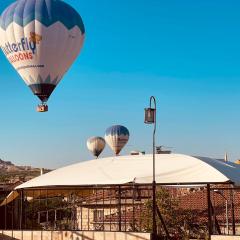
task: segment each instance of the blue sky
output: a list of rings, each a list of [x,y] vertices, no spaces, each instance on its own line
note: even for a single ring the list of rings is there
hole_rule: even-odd
[[[1,97],[0,106],[1,110],[0,119],[0,157],[20,165],[28,165],[53,168],[92,158],[86,147],[87,138],[94,135],[103,136],[106,128],[113,124],[122,124],[128,127],[131,135],[129,143],[121,154],[125,154],[134,149],[151,151],[151,141],[152,127],[143,124],[143,110],[148,104],[150,95],[156,95],[158,106],[157,144],[173,147],[174,152],[215,157],[223,157],[226,150],[232,161],[240,158],[239,144],[240,120],[239,102],[240,98],[240,21],[239,9],[240,5],[239,0],[203,0],[199,1],[185,0],[171,0],[167,1],[151,0],[124,0],[120,1],[100,0],[65,0],[81,13],[86,29],[86,38],[83,50],[75,63],[70,69],[49,100],[49,112],[42,114],[34,111],[39,100],[34,96],[0,52],[0,79]],[[11,1],[3,0],[0,6],[1,12]],[[105,149],[103,156],[113,155],[110,149]]]

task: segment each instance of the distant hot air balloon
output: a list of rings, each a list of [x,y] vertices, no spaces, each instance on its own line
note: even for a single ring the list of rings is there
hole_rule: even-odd
[[[94,156],[98,158],[98,157],[101,153],[105,147],[105,140],[101,137],[92,137],[87,140],[87,146],[89,150],[90,151],[91,151]]]
[[[236,160],[235,163],[236,164],[240,165],[240,160]]]
[[[106,131],[105,135],[105,139],[108,144],[115,153],[117,155],[119,154],[122,149],[126,144],[128,142],[129,136],[129,132],[127,128],[123,126],[119,125],[116,125],[109,127]]]
[[[0,28],[0,43],[2,50],[9,61],[17,71],[25,82],[36,96],[42,101],[37,110],[43,112],[48,110],[46,103],[55,88],[80,52],[84,41],[85,29],[80,15],[69,5],[59,0],[18,0],[9,6],[1,15]]]

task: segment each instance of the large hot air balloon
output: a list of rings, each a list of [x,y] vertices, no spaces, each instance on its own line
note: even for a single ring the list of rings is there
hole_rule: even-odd
[[[119,154],[122,149],[126,144],[128,142],[129,136],[129,132],[127,128],[123,126],[119,125],[116,125],[109,127],[106,131],[105,135],[105,139],[108,144],[115,153],[117,155]]]
[[[80,15],[69,5],[59,0],[17,0],[6,9],[1,15],[0,28],[0,43],[2,50],[9,61],[20,75],[24,81],[30,88],[35,95],[40,99],[42,103],[37,110],[43,112],[48,110],[47,101],[55,88],[78,55],[82,47],[84,40],[85,29]]]
[[[98,158],[98,157],[101,153],[105,147],[105,140],[101,137],[92,137],[87,140],[87,146],[89,150],[90,151],[91,151],[94,156]]]

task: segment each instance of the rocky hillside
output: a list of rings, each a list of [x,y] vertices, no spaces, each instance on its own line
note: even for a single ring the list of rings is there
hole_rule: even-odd
[[[9,161],[3,161],[1,158],[0,160],[0,185],[4,183],[14,183],[19,181],[24,182],[29,180],[40,175],[41,173],[41,169],[32,167],[30,166],[18,166]],[[50,171],[52,171],[48,169],[44,169],[44,171],[42,172],[46,173]]]
[[[3,161],[1,158],[0,160],[0,173],[8,173],[20,171],[24,171],[33,170],[33,168],[29,166],[17,166],[12,163],[13,162],[7,161]]]

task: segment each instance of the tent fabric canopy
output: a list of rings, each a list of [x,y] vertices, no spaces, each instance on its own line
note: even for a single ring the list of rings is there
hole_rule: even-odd
[[[6,198],[1,202],[0,207],[8,204],[18,197],[19,195],[20,194],[16,191],[11,191],[13,192],[10,192]]]
[[[141,184],[147,184],[152,182],[152,175],[153,171],[152,166],[152,154],[146,154],[148,155],[122,156],[118,156],[98,159],[86,161],[64,167],[58,169],[33,179],[16,187],[16,190],[36,188],[67,187],[81,186],[127,184],[133,182]],[[197,183],[202,184],[231,182],[237,185],[240,185],[240,166],[230,162],[226,162],[210,158],[202,157],[196,157],[179,154],[156,154],[156,182],[159,184],[184,184]]]

